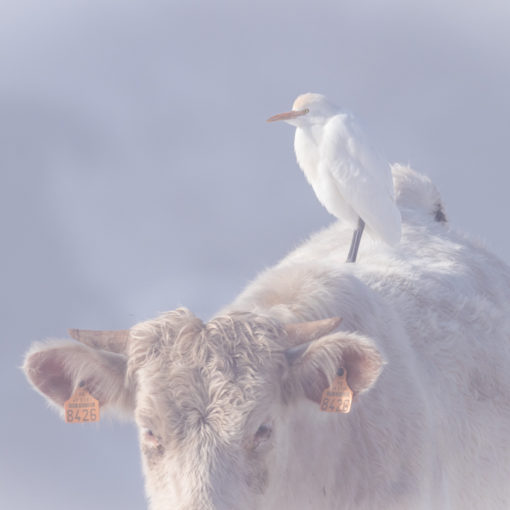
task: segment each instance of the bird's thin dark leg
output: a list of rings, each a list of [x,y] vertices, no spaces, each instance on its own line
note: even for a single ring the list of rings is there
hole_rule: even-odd
[[[355,230],[354,229],[351,243],[350,248],[346,262],[349,263],[350,263],[354,262],[353,257],[353,252],[354,246],[356,242],[357,232],[357,230]]]
[[[349,252],[348,257],[346,263],[354,263],[356,260],[359,246],[365,225],[365,222],[360,218],[358,218],[358,228],[354,231]]]

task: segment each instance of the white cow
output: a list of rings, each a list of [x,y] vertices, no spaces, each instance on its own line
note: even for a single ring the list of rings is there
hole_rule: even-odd
[[[98,399],[102,407],[131,412],[138,425],[148,499],[152,510],[433,510],[509,510],[510,502],[510,269],[478,244],[452,229],[446,222],[439,195],[428,179],[397,165],[393,169],[398,202],[403,218],[402,244],[394,248],[363,241],[358,264],[343,264],[344,255],[351,231],[337,224],[319,233],[249,285],[220,315],[205,324],[184,308],[132,327],[128,335],[104,334],[103,338],[74,333],[86,344],[65,340],[37,344],[26,354],[25,371],[32,384],[59,408],[80,383]],[[355,397],[350,414],[323,413],[318,402],[339,368],[345,368]]]

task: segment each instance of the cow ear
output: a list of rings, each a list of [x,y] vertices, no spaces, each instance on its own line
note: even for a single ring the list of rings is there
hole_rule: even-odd
[[[125,413],[131,414],[133,407],[133,390],[126,384],[126,357],[121,354],[108,352],[70,341],[52,341],[44,343],[37,343],[27,352],[23,368],[25,374],[32,385],[55,407],[63,413],[64,404],[70,397],[78,386],[84,386],[92,396],[98,400],[101,407],[106,409],[110,408]]]
[[[294,347],[289,350],[290,354],[287,358],[291,366],[290,375],[293,383],[301,389],[307,397],[315,402],[319,403],[323,392],[330,384],[341,368],[347,370],[347,381],[354,394],[357,395],[367,390],[374,384],[381,372],[384,362],[381,354],[371,339],[355,333],[339,332],[318,339],[303,345],[301,349]]]

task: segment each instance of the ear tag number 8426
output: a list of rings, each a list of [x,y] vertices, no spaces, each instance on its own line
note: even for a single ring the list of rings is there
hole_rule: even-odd
[[[66,423],[87,423],[98,422],[100,418],[99,403],[84,387],[78,387],[69,400],[66,401],[64,405]]]
[[[349,413],[351,406],[353,393],[347,382],[347,371],[344,369],[340,369],[337,375],[333,380],[331,386],[323,391],[320,406],[320,410],[326,412],[345,413]]]

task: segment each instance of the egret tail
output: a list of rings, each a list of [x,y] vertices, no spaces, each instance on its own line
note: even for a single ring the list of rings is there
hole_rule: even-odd
[[[359,246],[365,225],[365,222],[359,216],[358,221],[358,228],[354,231],[349,252],[346,262],[349,263],[354,263],[356,260]]]

